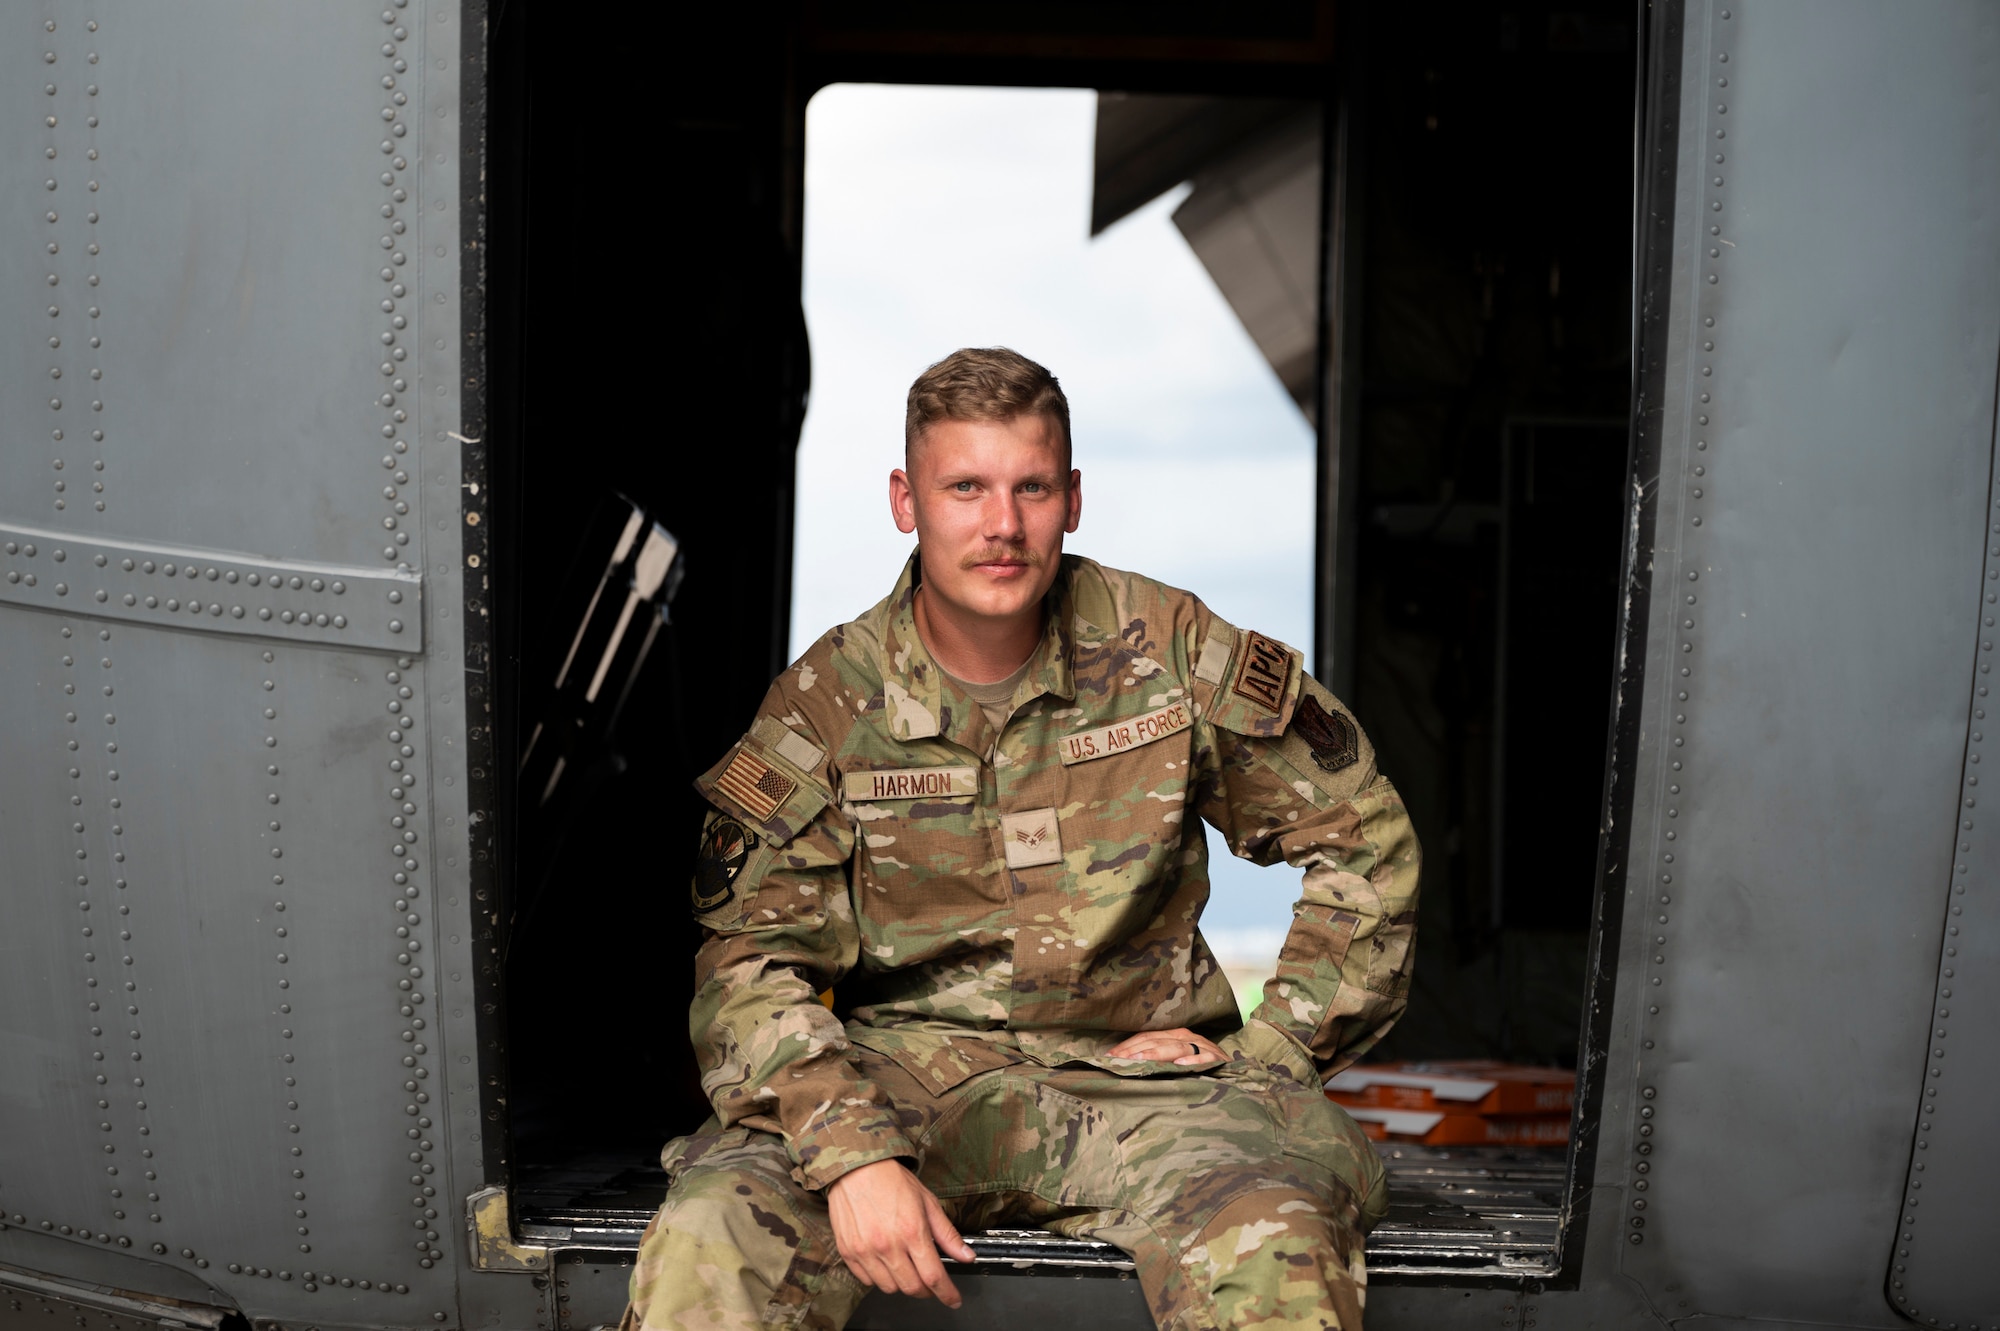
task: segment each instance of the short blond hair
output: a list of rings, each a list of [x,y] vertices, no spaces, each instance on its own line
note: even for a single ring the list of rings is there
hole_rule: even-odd
[[[944,420],[1008,422],[1024,415],[1041,415],[1059,426],[1065,456],[1071,452],[1069,407],[1057,378],[1041,365],[1008,348],[962,348],[925,369],[908,392],[905,427],[906,467],[921,436],[933,425]]]

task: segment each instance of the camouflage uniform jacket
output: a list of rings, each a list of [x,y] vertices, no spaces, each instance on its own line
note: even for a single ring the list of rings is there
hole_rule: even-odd
[[[705,1088],[720,1119],[782,1134],[805,1184],[820,1187],[863,1163],[916,1155],[884,1093],[855,1070],[849,1042],[883,1053],[941,1092],[978,1072],[1026,1060],[1050,1067],[1076,1060],[1129,1076],[1204,1070],[1104,1056],[1131,1032],[1184,1026],[1223,1038],[1242,1026],[1232,990],[1195,926],[1209,894],[1205,838],[1193,817],[1212,823],[1240,857],[1304,869],[1303,892],[1274,976],[1253,1016],[1260,1045],[1331,1074],[1384,1034],[1406,1003],[1420,852],[1403,806],[1348,712],[1304,672],[1297,651],[1223,622],[1192,595],[1069,555],[1046,600],[1045,633],[1001,731],[943,674],[919,638],[912,609],[920,569],[914,555],[892,595],[858,620],[828,632],[774,683],[750,732],[696,784],[711,806],[692,895],[704,930],[691,1023]],[[832,988],[841,1020],[816,998]]]

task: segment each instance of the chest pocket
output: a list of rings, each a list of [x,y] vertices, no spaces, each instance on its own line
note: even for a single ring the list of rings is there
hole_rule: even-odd
[[[1049,738],[1056,762],[1056,798],[1067,865],[1082,876],[1079,887],[1101,905],[1145,887],[1173,882],[1168,867],[1179,853],[1192,814],[1188,800],[1198,713],[1192,699],[1176,688],[1177,697],[1162,697],[1162,683],[1150,680],[1142,702],[1155,704],[1125,717],[1109,720],[1092,717]],[[1143,914],[1151,911],[1151,897],[1131,898],[1131,907]]]
[[[980,806],[982,772],[955,749],[930,753],[907,743],[891,754],[856,753],[843,757],[839,791],[860,843],[863,867],[855,902],[865,918],[887,921],[900,918],[912,900],[909,890],[921,884],[927,910],[935,910],[982,878],[991,853],[990,823]]]

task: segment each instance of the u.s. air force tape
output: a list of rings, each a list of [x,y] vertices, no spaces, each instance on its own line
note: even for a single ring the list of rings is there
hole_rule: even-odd
[[[1112,723],[1094,730],[1060,737],[1057,742],[1060,761],[1066,766],[1108,756],[1160,740],[1190,727],[1194,723],[1191,709],[1186,702],[1177,702],[1144,715]]]
[[[972,797],[979,793],[978,770],[972,767],[929,767],[846,772],[842,777],[842,796],[848,802],[866,802],[914,799],[944,799]]]

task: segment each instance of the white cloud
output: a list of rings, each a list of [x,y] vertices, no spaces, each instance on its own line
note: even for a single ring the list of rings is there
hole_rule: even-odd
[[[834,85],[808,106],[804,298],[813,351],[813,391],[799,453],[792,645],[795,653],[831,625],[852,618],[887,593],[912,544],[889,519],[886,475],[900,463],[904,393],[921,369],[962,345],[1007,345],[1050,366],[1069,395],[1085,500],[1083,523],[1068,549],[1193,590],[1228,619],[1309,648],[1314,450],[1311,431],[1169,219],[1178,190],[1092,240],[1088,236],[1094,97],[1089,91]],[[1297,890],[1294,873],[1218,863],[1218,898],[1208,917],[1216,927],[1283,928]]]

